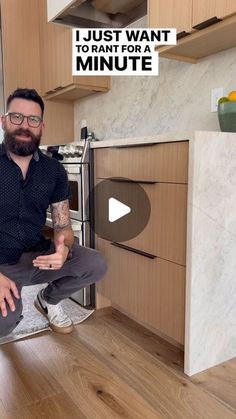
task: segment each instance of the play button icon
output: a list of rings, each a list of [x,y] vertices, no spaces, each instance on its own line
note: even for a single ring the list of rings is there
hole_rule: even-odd
[[[146,192],[150,186],[145,185],[146,181],[138,182],[125,178],[109,178],[107,179],[98,179],[97,184],[91,192],[89,197],[91,220],[91,228],[101,238],[114,242],[125,242],[137,236],[146,226],[149,220],[151,209],[150,201]]]
[[[109,214],[108,218],[110,222],[113,222],[123,217],[131,211],[131,208],[114,198],[109,198],[109,209],[108,214]]]

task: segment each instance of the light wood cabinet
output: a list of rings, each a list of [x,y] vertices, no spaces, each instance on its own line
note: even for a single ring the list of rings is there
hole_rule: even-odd
[[[178,3],[178,9],[175,2],[170,0],[148,0],[149,20],[149,26],[157,26],[176,27],[179,35],[177,44],[172,46],[157,46],[160,57],[195,63],[202,58],[210,55],[236,46],[236,38],[232,36],[236,29],[236,4],[235,0],[192,0],[188,2],[185,0]]]
[[[113,147],[100,149],[96,150],[95,159],[96,174],[97,178],[121,177],[125,177],[136,180],[148,180],[152,181],[186,183],[188,175],[188,141],[182,142],[163,143],[133,147]]]
[[[108,264],[108,271],[104,278],[96,284],[96,308],[102,308],[110,304],[137,321],[174,343],[183,345],[184,339],[185,276],[186,254],[188,160],[188,140],[170,143],[161,143],[153,145],[119,148],[113,147],[94,150],[94,158],[95,182],[99,183],[104,178],[111,184],[110,191],[108,185],[108,196],[114,196],[115,184],[122,179],[109,181],[108,178],[128,177],[131,181],[127,191],[127,199],[124,191],[124,204],[132,194],[132,188],[136,179],[145,191],[149,199],[151,207],[151,214],[148,223],[142,232],[135,237],[122,243],[116,243],[112,237],[108,240],[96,236],[96,246],[104,255]],[[100,232],[100,220],[103,216],[104,197],[95,193],[95,226],[99,224]],[[148,182],[156,179],[155,183]]]
[[[236,13],[236,4],[235,0],[207,0],[209,1],[201,0],[193,0],[192,21],[192,26],[200,25],[207,21],[215,18],[222,19],[232,14]]]
[[[37,1],[33,0],[1,0],[1,22],[2,44],[3,66],[4,94],[6,99],[12,91],[19,87],[35,88],[40,93],[40,64],[39,43],[38,20],[38,14]]]
[[[150,217],[143,231],[133,238],[129,240],[122,242],[122,244],[147,253],[179,264],[185,266],[186,260],[186,229],[187,207],[187,184],[165,183],[161,183],[152,184],[138,183],[144,191],[151,205]],[[104,232],[104,238],[108,234],[111,241],[117,241],[116,234],[112,235],[105,216],[106,212],[104,205],[106,202],[105,196],[115,196],[114,191],[120,191],[120,182],[106,180],[106,192],[95,194],[96,206],[96,215],[95,224],[98,231]],[[126,204],[130,202],[135,202],[135,197],[137,193],[137,189],[134,182],[129,183],[125,182],[122,187],[122,199]],[[140,219],[135,219],[136,224],[131,227],[128,221],[124,224],[121,219],[120,230],[125,233],[127,228],[135,228],[139,229]],[[132,206],[132,211],[136,210]]]
[[[148,223],[142,232],[135,237],[121,244],[155,255],[159,258],[162,258],[184,266],[186,265],[186,230],[187,208],[187,185],[168,183],[158,183],[156,184],[140,184],[146,193],[151,205],[151,213]]]
[[[41,143],[49,145],[54,144],[65,144],[74,141],[74,107],[73,102],[63,101],[52,101],[44,100],[45,108],[45,113],[44,118],[45,128],[43,134]]]
[[[40,40],[41,60],[42,82],[42,87],[43,95],[49,99],[60,100],[75,100],[87,96],[96,92],[107,92],[110,88],[110,77],[104,76],[72,76],[72,29],[68,27],[47,22],[47,4],[46,0],[39,0],[40,14]]]
[[[178,2],[178,8],[175,0],[148,0],[148,18],[149,26],[154,28],[158,27],[160,28],[169,27],[173,27],[177,29],[177,34],[181,34],[188,33],[192,31],[192,0],[181,0],[181,2]]]
[[[185,268],[179,265],[157,258],[153,260],[145,257],[111,245],[109,241],[97,238],[96,245],[99,250],[105,255],[108,266],[108,270],[104,278],[97,283],[97,304],[100,298],[104,301],[104,296],[111,305],[152,330],[157,331],[160,335],[180,344],[184,344],[184,323],[185,301]]]
[[[4,92],[5,100],[17,87],[35,88],[42,96],[41,81],[41,59],[39,25],[39,5],[42,0],[1,0],[1,16],[2,38],[3,68]],[[44,100],[45,108],[44,120],[45,124],[45,128],[42,139],[42,144],[59,144],[73,141],[74,137],[74,107],[72,102],[63,101],[57,102]]]

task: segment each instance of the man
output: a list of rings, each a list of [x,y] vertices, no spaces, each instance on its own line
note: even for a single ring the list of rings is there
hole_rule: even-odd
[[[23,286],[44,283],[48,283],[47,287],[39,292],[35,301],[35,306],[42,314],[48,318],[50,327],[56,332],[69,333],[73,330],[73,323],[60,306],[60,301],[82,288],[97,281],[105,274],[106,268],[105,262],[101,254],[95,250],[80,246],[74,238],[69,215],[69,198],[70,194],[68,180],[64,167],[56,160],[44,155],[39,148],[40,141],[44,125],[43,121],[44,103],[36,91],[31,89],[17,89],[9,97],[7,101],[7,113],[1,117],[4,134],[4,139],[0,147],[0,173],[1,177],[0,186],[0,337],[5,336],[11,332],[23,318],[22,309],[21,290]],[[54,231],[54,237],[53,241],[44,238],[41,234],[46,218],[46,210],[50,204]]]

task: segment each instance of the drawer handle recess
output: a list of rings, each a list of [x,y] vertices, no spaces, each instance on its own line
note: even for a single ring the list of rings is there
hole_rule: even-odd
[[[50,91],[46,91],[45,94],[46,95],[48,95],[54,93],[54,90],[48,90]]]
[[[190,35],[190,33],[185,31],[182,31],[178,33],[177,36],[177,40],[181,39],[189,35]]]
[[[121,148],[128,148],[143,147],[154,146],[158,144],[156,143],[145,143],[141,144],[133,144],[117,145],[112,148],[120,149]]]
[[[194,29],[200,30],[212,25],[221,21],[223,20],[221,19],[220,19],[215,16],[202,22],[198,24],[193,26]]]
[[[139,250],[125,245],[115,242],[114,242],[109,243],[113,246],[118,247],[123,249],[140,255],[146,257],[150,259],[154,259],[158,256]]]
[[[150,184],[154,184],[159,183],[159,182],[152,180],[137,180],[122,178],[109,178],[108,180],[116,182],[131,183],[137,183]]]

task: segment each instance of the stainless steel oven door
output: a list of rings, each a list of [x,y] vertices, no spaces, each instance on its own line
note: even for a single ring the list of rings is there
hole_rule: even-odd
[[[70,217],[77,220],[81,221],[85,221],[89,219],[89,209],[86,205],[89,195],[89,166],[87,163],[75,164],[66,164],[62,164],[67,172],[71,191],[70,208]]]
[[[71,223],[74,234],[74,236],[78,238],[79,240],[79,244],[82,246],[89,246],[89,233],[90,229],[89,222],[82,222],[75,220],[71,220]],[[93,301],[94,301],[95,290],[94,285],[90,285],[89,287],[83,288],[76,292],[71,295],[70,298],[76,302],[84,306],[94,305]],[[52,223],[52,219],[50,213],[47,213],[46,224],[47,227],[53,228]]]

